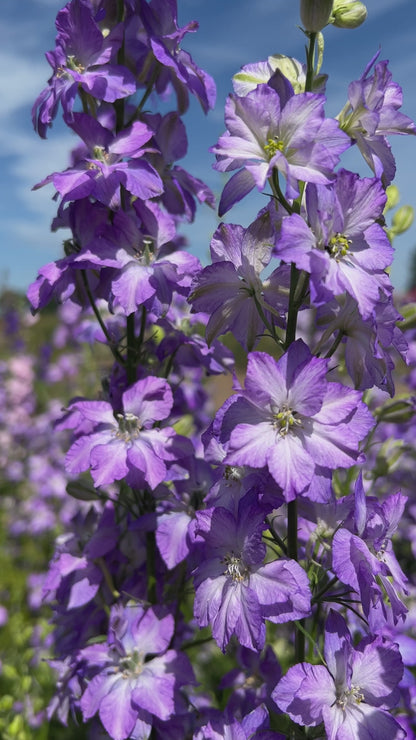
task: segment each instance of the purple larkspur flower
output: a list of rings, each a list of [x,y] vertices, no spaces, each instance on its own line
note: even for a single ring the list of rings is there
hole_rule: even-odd
[[[148,154],[148,160],[159,174],[164,184],[164,191],[160,196],[160,200],[168,212],[177,218],[192,222],[196,212],[196,200],[213,208],[215,204],[215,196],[208,186],[199,179],[194,177],[182,167],[174,163],[186,155],[188,144],[185,125],[176,112],[171,112],[162,117],[159,113],[152,115],[148,114],[143,117],[143,121],[154,131],[154,141],[157,151]]]
[[[262,191],[275,167],[286,178],[286,198],[298,197],[299,192],[297,180],[325,184],[333,180],[333,169],[338,160],[338,155],[349,146],[348,138],[339,128],[336,121],[324,117],[324,96],[311,93],[294,94],[282,99],[276,91],[267,85],[260,85],[244,97],[230,95],[226,103],[225,116],[227,131],[211,149],[217,157],[215,168],[222,172],[238,169],[237,173],[231,178],[225,187],[220,202],[219,210],[220,216],[255,187]]]
[[[380,503],[377,498],[365,495],[361,475],[355,485],[355,505],[354,518],[347,519],[335,533],[332,543],[332,569],[339,579],[359,594],[363,610],[373,629],[380,627],[387,619],[389,611],[395,623],[406,616],[407,609],[399,595],[407,592],[407,579],[395,556],[391,540],[403,515],[407,498],[399,492],[388,497],[384,502]]]
[[[373,740],[375,736],[380,740],[402,740],[406,735],[389,711],[396,706],[399,699],[398,685],[403,673],[403,664],[397,645],[381,637],[365,638],[355,648],[344,620],[338,613],[331,611],[326,623],[324,653],[326,665],[314,665],[304,662],[293,666],[276,686],[272,696],[279,708],[298,724],[309,727],[314,727],[324,722],[327,737],[333,740]]]
[[[143,200],[162,194],[163,184],[158,174],[148,162],[142,159],[147,149],[143,147],[151,139],[153,132],[144,122],[136,121],[128,128],[115,135],[107,128],[103,126],[94,118],[84,113],[73,113],[73,121],[69,125],[85,144],[85,149],[74,166],[63,171],[53,173],[33,187],[35,189],[52,182],[62,198],[62,205],[68,201],[91,197],[116,210],[120,201],[120,186],[124,187],[131,194]]]
[[[200,626],[211,625],[214,638],[220,647],[224,651],[232,636],[236,635],[239,643],[253,650],[259,650],[263,647],[265,638],[265,618],[277,624],[306,616],[310,610],[310,594],[308,578],[304,570],[294,560],[282,559],[263,564],[267,548],[262,541],[262,531],[268,526],[264,522],[265,512],[257,503],[250,491],[241,501],[236,515],[222,507],[196,512],[195,547],[199,564],[194,571],[195,593],[194,614]]]
[[[139,80],[144,87],[149,87],[149,80],[155,80],[156,93],[163,96],[171,86],[176,91],[179,114],[185,113],[189,104],[189,93],[193,94],[199,101],[205,113],[215,105],[216,95],[216,87],[213,78],[206,72],[197,66],[189,53],[181,47],[186,33],[198,31],[198,24],[195,20],[180,28],[177,23],[177,0],[150,0],[150,2],[135,3],[126,29],[128,49],[137,69]],[[137,35],[137,15],[139,15],[142,27]]]
[[[253,709],[264,703],[270,711],[275,712],[275,706],[271,696],[272,690],[282,673],[279,662],[271,645],[266,645],[263,653],[256,653],[249,649],[238,645],[236,652],[236,658],[237,666],[223,677],[220,684],[221,689],[231,688],[232,691],[226,708],[236,716],[241,715],[249,709]]]
[[[166,313],[173,297],[173,291],[187,294],[192,278],[197,272],[200,264],[198,259],[184,250],[172,250],[176,231],[173,219],[161,210],[157,204],[150,201],[144,202],[137,200],[130,211],[117,211],[111,223],[101,230],[99,234],[89,242],[87,249],[75,256],[74,263],[95,267],[110,268],[106,278],[110,283],[110,304],[112,308],[121,307],[127,316],[131,314],[144,304],[156,316]]]
[[[110,403],[103,401],[75,401],[70,408],[79,415],[81,432],[67,453],[66,466],[70,472],[81,472],[91,467],[91,473],[96,486],[105,485],[124,478],[133,486],[141,486],[145,480],[152,489],[164,480],[167,474],[166,462],[172,462],[185,453],[175,450],[176,433],[172,427],[160,427],[154,425],[169,416],[173,404],[172,391],[166,380],[152,376],[148,376],[136,382],[122,394],[122,409],[116,413]],[[86,421],[89,426],[86,434],[82,426]]]
[[[291,345],[286,353],[277,361],[264,352],[254,352],[249,355],[245,385],[224,415],[219,436],[228,448],[224,463],[230,465],[247,465],[257,468],[268,467],[271,475],[281,488],[285,499],[289,501],[304,493],[316,500],[330,500],[330,489],[323,493],[316,479],[339,467],[349,467],[361,458],[358,445],[374,424],[373,418],[361,399],[361,393],[326,379],[329,361],[312,356],[308,348],[301,339]]]
[[[264,705],[260,705],[250,712],[246,713],[241,717],[237,717],[230,711],[225,711],[223,715],[218,713],[212,719],[193,735],[193,740],[248,740],[254,738],[257,740],[283,740],[284,736],[276,732],[269,729],[269,715],[267,710]]]
[[[380,53],[380,49],[368,63],[360,79],[350,83],[348,90],[348,101],[338,116],[341,128],[356,142],[365,160],[376,176],[382,179],[384,187],[388,185],[394,178],[396,168],[394,159],[386,136],[392,134],[416,134],[416,126],[411,119],[399,111],[402,104],[402,91],[399,85],[393,81],[387,60],[377,62]]]
[[[381,296],[370,316],[365,321],[360,314],[356,300],[347,294],[336,301],[332,301],[318,308],[317,315],[317,324],[323,326],[325,330],[315,350],[316,351],[326,344],[335,333],[342,333],[342,340],[346,369],[353,382],[356,389],[363,390],[376,386],[394,396],[394,382],[393,377],[394,361],[392,356],[394,350],[405,360],[407,349],[407,343],[404,335],[397,325],[401,317],[395,308],[391,296]]]
[[[104,36],[94,19],[91,4],[86,0],[72,0],[57,14],[56,27],[58,31],[55,50],[47,53],[46,57],[53,70],[53,74],[46,87],[37,98],[32,109],[32,118],[35,129],[42,138],[46,137],[47,127],[51,125],[61,101],[67,123],[72,120],[72,111],[76,96],[80,88],[97,99],[112,103],[116,100],[134,94],[136,87],[134,76],[127,68],[111,61],[115,56],[123,41],[123,27],[119,25]]]
[[[125,607],[116,604],[111,611],[108,643],[86,647],[81,654],[97,672],[90,681],[82,696],[80,704],[84,720],[88,720],[98,712],[101,721],[113,740],[124,740],[130,737],[149,738],[154,716],[164,721],[174,714],[179,690],[186,683],[195,683],[192,668],[186,656],[168,648],[174,631],[174,620],[171,614],[159,616],[153,608],[145,608],[140,604],[130,603]]]
[[[389,295],[392,290],[390,280],[385,270],[392,261],[393,251],[385,231],[376,221],[381,217],[386,201],[386,195],[380,181],[374,178],[361,179],[357,174],[342,169],[337,175],[335,182],[328,185],[307,184],[306,199],[307,221],[296,213],[282,220],[281,232],[276,244],[276,255],[287,262],[292,262],[310,274],[311,299],[314,305],[322,305],[333,297],[346,292],[356,299],[360,313],[364,318],[368,318],[379,300],[380,292]]]
[[[204,312],[210,316],[206,329],[206,337],[209,344],[218,336],[230,331],[241,344],[250,351],[265,332],[265,325],[261,315],[264,314],[269,324],[284,326],[283,316],[287,306],[287,295],[290,279],[289,270],[285,266],[277,268],[267,279],[262,279],[261,274],[270,262],[272,251],[272,228],[268,210],[266,208],[247,229],[235,224],[220,224],[213,236],[211,243],[212,264],[204,269],[194,278],[189,299],[194,310]],[[286,296],[283,291],[286,286]]]

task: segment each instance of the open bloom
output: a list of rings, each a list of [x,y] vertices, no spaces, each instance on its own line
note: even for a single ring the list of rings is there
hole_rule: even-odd
[[[72,404],[72,409],[79,413],[80,423],[78,428],[80,434],[67,453],[66,464],[68,470],[75,473],[85,471],[89,466],[95,485],[100,486],[125,478],[130,485],[142,485],[145,480],[152,489],[164,480],[167,473],[166,462],[176,461],[175,443],[178,439],[172,427],[155,427],[155,423],[167,418],[172,407],[173,401],[171,389],[167,381],[156,377],[148,376],[138,381],[122,394],[122,409],[116,413],[110,403],[103,401],[78,401]],[[182,456],[179,450],[179,457],[190,454],[187,446]]]
[[[146,609],[140,604],[129,603],[125,608],[118,604],[111,610],[109,636],[107,643],[92,645],[82,650],[82,656],[95,672],[81,699],[81,708],[84,720],[89,720],[97,711],[105,728],[113,740],[124,740],[129,737],[149,738],[154,718],[166,721],[174,714],[180,687],[186,683],[194,683],[193,671],[186,656],[168,648],[174,631],[174,621],[171,614],[159,615],[151,608]]]
[[[288,501],[305,492],[314,500],[328,501],[331,496],[330,490],[324,490],[321,479],[338,467],[349,467],[361,458],[357,446],[374,424],[371,414],[361,399],[361,393],[326,379],[329,360],[314,357],[301,339],[291,345],[288,350],[277,362],[266,353],[254,352],[249,355],[245,387],[227,410],[222,421],[220,439],[226,444],[227,452],[224,463],[230,465],[249,465],[255,468],[267,467]]]
[[[256,186],[259,190],[263,189],[274,168],[278,169],[286,179],[286,198],[298,197],[298,180],[326,184],[333,179],[333,168],[338,161],[338,155],[349,146],[349,139],[339,128],[336,121],[324,117],[324,96],[313,93],[294,94],[290,84],[286,79],[285,91],[280,94],[266,84],[259,85],[244,97],[230,95],[226,104],[225,113],[227,132],[219,138],[218,142],[211,150],[218,156],[215,168],[222,172],[239,169],[224,188],[218,211],[221,215]]]
[[[381,637],[366,638],[355,648],[344,620],[338,613],[331,611],[325,630],[325,665],[313,665],[305,662],[293,666],[280,681],[273,692],[272,697],[280,709],[288,714],[298,724],[312,728],[324,722],[327,737],[333,740],[372,740],[376,737],[380,740],[401,740],[406,734],[389,712],[397,703],[399,697],[398,686],[403,674],[403,664],[397,645]]]
[[[262,650],[265,638],[265,618],[277,624],[304,617],[310,612],[310,593],[308,577],[297,561],[283,558],[263,564],[267,548],[262,541],[265,511],[258,506],[255,495],[249,492],[242,499],[235,515],[227,509],[220,507],[197,512],[195,529],[196,541],[195,547],[199,564],[194,572],[196,593],[194,608],[195,616],[200,626],[211,625],[214,637],[223,652],[234,633],[241,644],[252,650]]]
[[[268,209],[264,209],[253,223],[246,229],[239,225],[222,223],[215,232],[211,244],[212,264],[200,271],[193,281],[189,298],[194,311],[202,311],[210,315],[206,330],[207,342],[211,343],[215,337],[230,331],[239,342],[251,350],[265,331],[265,326],[260,314],[260,310],[270,323],[276,322],[280,326],[283,322],[283,315],[286,309],[290,277],[287,266],[279,267],[266,279],[262,280],[261,273],[270,261],[272,250],[272,231]],[[287,288],[286,297],[282,293],[286,283]]]
[[[115,135],[91,116],[83,113],[73,113],[73,122],[69,124],[76,134],[82,138],[85,145],[81,155],[75,165],[61,172],[53,173],[33,187],[36,189],[52,182],[62,198],[62,205],[68,201],[91,197],[113,209],[117,209],[120,203],[120,186],[124,187],[131,194],[143,200],[160,195],[163,190],[163,184],[158,174],[150,164],[142,158],[148,149],[143,147],[154,134],[144,122],[136,121],[128,128]]]
[[[133,75],[126,67],[112,63],[123,41],[123,31],[122,24],[113,28],[108,35],[104,36],[94,19],[91,4],[85,0],[72,0],[57,14],[56,25],[58,31],[55,50],[48,52],[45,57],[53,69],[53,74],[48,83],[35,101],[32,111],[32,118],[34,126],[42,138],[46,138],[46,132],[56,114],[60,101],[63,108],[66,120],[71,122],[73,106],[79,89],[99,100],[110,102],[132,95],[136,90],[136,83]]]
[[[361,179],[357,174],[342,169],[337,175],[336,181],[327,186],[308,184],[306,191],[307,222],[297,213],[282,220],[281,234],[276,245],[276,254],[287,262],[294,262],[298,268],[307,271],[310,275],[311,300],[316,305],[322,305],[332,298],[345,292],[356,299],[361,316],[368,319],[379,300],[381,291],[384,295],[389,295],[392,289],[389,277],[385,271],[392,261],[393,251],[384,229],[376,222],[381,216],[387,199],[380,181],[374,178]]]
[[[393,81],[387,60],[376,62],[380,52],[379,50],[368,63],[360,79],[350,83],[348,90],[348,101],[338,116],[341,128],[346,132],[357,145],[365,160],[376,176],[381,178],[385,187],[393,180],[395,173],[395,161],[388,142],[386,136],[392,134],[416,134],[416,127],[411,119],[399,111],[402,104],[402,91],[399,85]]]

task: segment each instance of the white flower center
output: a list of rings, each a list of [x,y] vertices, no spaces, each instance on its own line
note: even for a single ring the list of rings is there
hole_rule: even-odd
[[[246,566],[243,562],[241,557],[235,555],[234,552],[226,554],[222,561],[226,564],[226,568],[224,572],[224,575],[230,576],[233,581],[237,582],[241,582],[245,580],[249,575],[249,571]]]
[[[345,711],[348,706],[352,706],[356,704],[360,704],[364,700],[364,696],[362,692],[361,687],[355,685],[351,685],[350,689],[345,689],[337,699],[336,703],[341,709]]]
[[[118,428],[115,432],[115,436],[119,439],[121,439],[125,442],[129,442],[136,439],[139,435],[142,428],[139,418],[129,412],[123,414],[119,413],[116,416],[118,423]]]
[[[144,654],[137,650],[133,650],[133,651],[120,658],[119,663],[118,670],[122,671],[122,677],[126,679],[139,676],[142,671],[144,663]]]

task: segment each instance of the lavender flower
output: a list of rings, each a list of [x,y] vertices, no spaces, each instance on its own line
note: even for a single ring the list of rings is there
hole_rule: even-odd
[[[396,705],[399,697],[398,685],[403,673],[403,665],[397,645],[380,637],[366,638],[355,648],[351,636],[343,619],[338,613],[331,611],[325,627],[325,665],[313,665],[305,662],[294,665],[280,681],[271,696],[282,711],[287,712],[293,721],[303,726],[314,727],[324,722],[327,737],[333,740],[373,740],[376,732],[378,740],[402,740],[406,735],[389,711]]]
[[[394,554],[391,539],[402,516],[407,498],[400,493],[391,495],[382,504],[374,497],[365,496],[361,475],[355,485],[355,504],[354,521],[346,520],[343,526],[336,531],[333,540],[332,568],[339,579],[360,594],[360,599],[365,616],[370,618],[371,627],[375,630],[384,624],[390,611],[396,624],[399,619],[404,619],[407,609],[400,597],[400,593],[407,593],[407,579]]]
[[[399,85],[394,82],[386,60],[375,63],[380,54],[380,49],[368,63],[360,79],[350,83],[348,90],[348,101],[338,116],[341,128],[356,142],[365,160],[376,176],[382,179],[384,187],[388,185],[393,180],[396,168],[394,158],[385,135],[394,134],[416,134],[416,127],[411,119],[398,111],[402,104],[402,91]]]
[[[298,495],[306,494],[314,500],[330,500],[330,489],[323,493],[315,478],[338,467],[349,467],[360,459],[358,445],[374,424],[371,415],[361,400],[361,394],[339,384],[326,381],[329,360],[313,357],[301,339],[292,344],[278,362],[263,352],[253,352],[249,356],[245,386],[225,414],[221,426],[220,439],[227,444],[227,453],[224,463],[231,465],[249,465],[256,468],[267,466],[272,476],[282,489],[285,498],[288,502]]]
[[[296,213],[282,220],[281,233],[276,245],[276,255],[288,262],[294,262],[299,269],[306,270],[310,275],[311,300],[316,305],[324,304],[333,297],[346,292],[356,299],[361,316],[365,319],[369,317],[379,299],[380,291],[389,296],[392,289],[388,275],[384,271],[392,261],[393,251],[384,229],[375,221],[381,217],[386,200],[385,192],[378,179],[360,179],[357,174],[342,170],[337,174],[335,183],[327,186],[308,184],[306,191],[306,221]]]
[[[223,651],[234,633],[242,645],[254,650],[259,650],[263,647],[265,638],[264,618],[276,623],[281,623],[306,616],[310,609],[310,595],[308,579],[302,568],[293,560],[283,559],[263,564],[266,549],[262,539],[265,512],[257,504],[251,492],[241,499],[236,515],[221,507],[196,513],[195,544],[199,564],[194,571],[194,578],[196,591],[194,608],[195,616],[200,626],[211,624],[214,638]]]
[[[192,668],[185,655],[168,649],[174,630],[174,621],[172,615],[159,616],[151,607],[146,609],[140,604],[129,603],[125,608],[120,605],[113,606],[111,613],[108,643],[86,647],[82,652],[82,656],[95,669],[96,675],[92,678],[82,696],[80,704],[84,720],[90,719],[97,711],[105,728],[113,740],[124,740],[129,737],[149,738],[154,716],[164,721],[174,714],[180,687],[186,683],[194,683]]]
[[[123,38],[122,25],[112,29],[108,35],[104,36],[94,19],[91,4],[86,0],[72,0],[57,14],[56,25],[58,32],[55,50],[47,53],[46,57],[53,70],[53,76],[48,80],[48,85],[40,94],[33,105],[32,114],[33,125],[42,138],[46,138],[47,127],[51,125],[61,101],[67,123],[71,121],[74,102],[79,89],[99,100],[110,102],[132,95],[136,90],[135,80],[131,72],[125,67],[111,62],[121,45]]]
[[[143,32],[137,35],[143,45],[139,54],[135,55],[140,82],[147,88],[150,79],[154,78],[157,93],[163,96],[171,85],[177,94],[179,113],[185,113],[189,103],[189,92],[196,96],[205,112],[214,107],[216,98],[216,86],[211,76],[197,66],[188,52],[181,48],[184,36],[189,32],[195,32],[198,28],[198,22],[192,21],[180,29],[177,24],[177,0],[150,0],[150,2],[139,3],[140,18],[147,36],[143,39]],[[132,28],[135,30],[137,7],[132,17]],[[135,33],[133,44],[138,45]],[[130,28],[127,24],[127,35]]]
[[[300,93],[281,99],[278,93],[267,85],[260,85],[244,97],[230,95],[226,105],[225,119],[228,130],[211,150],[218,156],[215,168],[222,172],[239,169],[223,190],[218,213],[223,214],[256,186],[259,190],[263,189],[274,168],[278,169],[286,179],[286,198],[293,198],[299,195],[297,180],[325,184],[333,180],[333,167],[338,161],[338,155],[350,145],[347,138],[339,129],[335,121],[324,117],[324,97],[313,93]]]
[[[143,147],[154,134],[146,124],[136,120],[128,129],[122,131],[115,136],[111,131],[89,115],[82,113],[74,113],[70,126],[85,143],[85,148],[74,167],[69,167],[65,171],[53,173],[33,187],[35,189],[52,182],[62,198],[62,205],[68,201],[91,197],[116,210],[120,203],[120,189],[121,185],[131,194],[144,200],[160,195],[163,190],[163,184],[158,174],[150,164],[142,159],[146,151]]]
[[[167,474],[166,461],[172,462],[178,458],[175,452],[175,433],[172,427],[154,427],[155,423],[167,418],[170,412],[173,401],[171,389],[166,380],[149,376],[138,381],[122,394],[123,409],[115,413],[110,403],[103,401],[77,401],[72,404],[71,410],[78,413],[80,418],[80,434],[67,453],[66,465],[69,472],[80,472],[90,467],[95,486],[106,485],[114,481],[124,478],[132,485],[140,487],[146,481],[150,487],[154,488],[165,479]],[[188,446],[184,452],[179,452],[179,456],[190,453]],[[88,424],[86,434],[84,425]]]
[[[286,267],[278,268],[264,281],[259,276],[270,260],[272,251],[272,232],[268,209],[265,209],[247,229],[235,224],[221,224],[216,231],[211,242],[212,265],[205,268],[196,276],[192,284],[189,298],[194,311],[207,312],[210,316],[206,329],[206,336],[209,344],[219,335],[232,331],[235,338],[250,351],[265,331],[265,326],[261,317],[262,313],[270,324],[284,324],[283,315],[287,305],[287,295],[282,295],[285,282],[288,291],[290,278]]]

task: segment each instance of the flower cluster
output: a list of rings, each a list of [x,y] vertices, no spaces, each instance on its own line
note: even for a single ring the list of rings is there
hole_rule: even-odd
[[[67,492],[84,500],[57,542],[42,592],[53,610],[54,666],[59,673],[58,689],[48,711],[67,723],[70,711],[95,731],[117,740],[230,738],[276,740],[311,727],[335,740],[405,737],[416,695],[416,680],[407,668],[412,658],[398,646],[406,637],[407,598],[414,586],[396,557],[392,542],[408,500],[398,489],[380,490],[374,457],[389,470],[392,456],[385,449],[381,422],[394,420],[394,364],[406,351],[388,270],[394,254],[384,220],[395,166],[387,135],[416,133],[416,125],[400,112],[402,96],[384,61],[373,58],[359,80],[350,84],[347,103],[336,119],[326,115],[325,80],[313,61],[326,23],[342,24],[340,3],[301,3],[301,16],[308,43],[306,64],[281,55],[247,66],[237,75],[225,109],[226,131],[212,148],[218,172],[232,172],[219,201],[220,217],[256,188],[271,197],[251,224],[220,223],[211,240],[211,265],[204,267],[186,251],[179,223],[193,220],[197,204],[216,205],[208,187],[176,163],[188,151],[183,115],[193,94],[206,113],[215,102],[215,84],[182,47],[187,33],[197,29],[196,21],[178,27],[176,0],[71,0],[58,14],[56,48],[46,56],[54,72],[32,108],[34,127],[43,138],[61,107],[64,121],[79,140],[66,170],[48,175],[34,187],[54,186],[59,209],[52,228],[70,228],[63,258],[42,268],[28,293],[34,312],[55,299],[98,321],[85,323],[83,336],[107,354],[97,398],[77,396],[68,402],[57,428],[73,432],[64,467],[75,477]],[[372,171],[364,176],[339,167],[342,154],[356,143]],[[222,404],[213,402],[215,377],[233,372],[233,389]],[[413,420],[414,407],[406,398],[404,408]],[[175,109],[166,112],[173,91]]]

